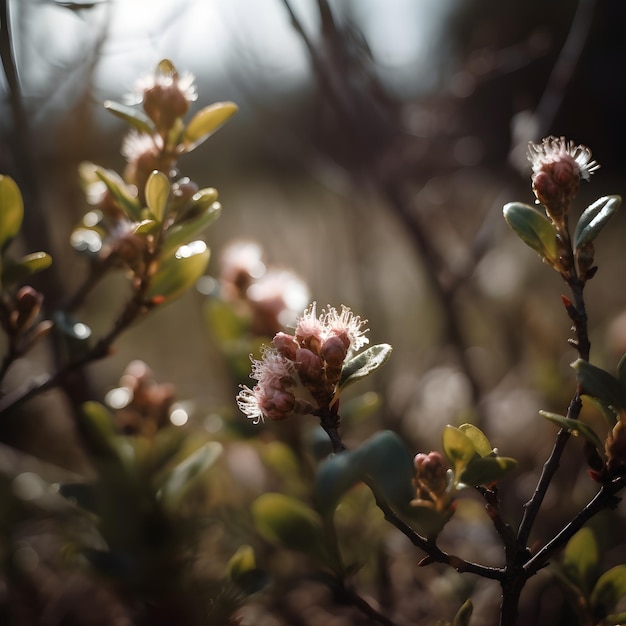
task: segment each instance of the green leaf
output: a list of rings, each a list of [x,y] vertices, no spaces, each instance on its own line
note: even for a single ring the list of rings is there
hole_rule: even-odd
[[[590,205],[583,213],[580,218],[576,227],[574,237],[574,248],[578,249],[582,246],[593,241],[615,213],[621,204],[621,197],[617,195],[603,196]]]
[[[93,170],[95,174],[106,186],[121,208],[132,221],[141,221],[141,207],[139,202],[130,191],[121,177],[115,172],[111,170],[107,170],[99,166],[95,165]]]
[[[210,187],[198,190],[184,206],[176,217],[175,223],[186,221],[188,219],[193,219],[204,212],[211,207],[214,211],[222,208],[218,205],[219,209],[213,206],[216,202],[218,198],[218,191],[214,188]]]
[[[572,582],[588,597],[595,579],[599,561],[599,552],[597,542],[594,534],[591,529],[586,527],[577,532],[568,542],[564,550],[562,564],[563,574]]]
[[[186,151],[190,151],[202,143],[212,134],[217,130],[231,117],[236,113],[238,109],[237,105],[231,102],[218,102],[203,108],[194,115],[185,129],[183,137],[183,141]]]
[[[189,242],[193,239],[199,236],[202,231],[221,215],[221,204],[217,202],[213,202],[212,204],[193,217],[176,223],[166,230],[162,253],[166,257],[173,252],[172,251]]]
[[[255,557],[253,548],[249,545],[242,545],[237,550],[233,556],[230,559],[227,565],[228,573],[231,579],[235,580],[244,573],[256,567]]]
[[[626,565],[618,565],[604,573],[598,580],[592,591],[590,599],[594,616],[603,617],[608,613],[615,608],[620,599],[626,595]]]
[[[453,621],[452,626],[469,626],[471,616],[473,612],[473,605],[471,599],[467,599],[460,608],[456,614]]]
[[[475,447],[471,439],[463,432],[458,428],[448,425],[444,429],[442,439],[444,451],[454,469],[455,481],[458,484],[461,475],[469,463],[477,454]]]
[[[343,365],[338,388],[342,389],[355,382],[373,373],[385,364],[392,352],[392,347],[387,344],[378,344],[369,348],[358,354]]]
[[[321,464],[316,474],[315,483],[315,503],[324,516],[333,512],[342,496],[357,483],[366,482],[375,493],[400,510],[405,512],[410,510],[409,504],[415,494],[412,487],[413,471],[412,457],[403,441],[392,431],[381,431],[354,450],[342,452],[332,456]]]
[[[300,501],[280,493],[264,493],[252,503],[251,510],[255,525],[262,536],[270,542],[292,550],[306,553],[318,558],[325,552],[323,528],[319,515],[312,509]]]
[[[539,412],[542,416],[568,431],[575,436],[582,436],[594,446],[598,450],[603,451],[604,447],[598,436],[593,429],[584,423],[578,420],[574,420],[560,415],[542,410]]]
[[[581,386],[583,394],[588,395],[599,400],[614,409],[616,413],[622,410],[626,409],[626,392],[617,379],[607,372],[593,365],[582,359],[578,359],[571,365],[577,374],[577,378]]]
[[[8,176],[0,175],[0,251],[3,251],[11,240],[17,235],[22,225],[24,211],[23,198],[18,186],[12,178]]]
[[[154,170],[149,176],[145,186],[145,195],[147,206],[154,218],[159,222],[163,221],[170,191],[170,185],[168,177],[160,171]]]
[[[169,510],[176,511],[190,492],[198,485],[208,469],[213,465],[222,452],[222,445],[217,442],[208,442],[191,454],[168,473],[161,486],[159,493],[161,500]]]
[[[52,257],[44,252],[37,252],[25,256],[16,262],[6,259],[2,271],[2,283],[6,285],[18,284],[34,274],[47,269],[52,263]]]
[[[465,434],[473,443],[475,451],[482,457],[484,457],[492,454],[493,449],[489,441],[484,433],[474,425],[466,423],[459,426],[459,430]]]
[[[145,219],[138,223],[133,230],[133,234],[141,236],[150,235],[150,234],[155,235],[159,232],[161,225],[159,221],[152,219]]]
[[[118,459],[118,451],[116,443],[116,433],[114,428],[111,414],[106,407],[99,403],[94,401],[90,401],[81,405],[78,417],[78,428],[81,434],[82,439],[87,445],[89,452],[97,458],[109,458]]]
[[[547,217],[532,207],[523,203],[513,202],[505,205],[503,211],[505,220],[523,242],[552,264],[558,261],[558,254],[556,232],[553,225]]]
[[[517,460],[508,457],[488,456],[483,458],[475,457],[470,461],[465,469],[461,473],[459,477],[459,482],[465,485],[471,486],[482,485],[486,486],[501,479],[517,466]]]
[[[152,280],[146,296],[149,301],[170,301],[178,297],[192,287],[205,272],[210,256],[210,252],[204,241],[198,240],[180,247],[175,254],[163,260]]]
[[[112,113],[119,118],[125,121],[141,133],[150,135],[154,135],[156,130],[150,118],[140,109],[112,101],[108,100],[104,102],[104,108]]]

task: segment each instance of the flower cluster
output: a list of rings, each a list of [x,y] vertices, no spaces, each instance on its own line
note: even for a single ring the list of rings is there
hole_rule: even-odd
[[[343,305],[339,312],[332,306],[318,316],[314,302],[298,320],[294,335],[280,332],[275,335],[272,348],[266,347],[260,360],[253,360],[251,377],[258,383],[251,389],[244,385],[237,398],[238,406],[242,412],[257,423],[266,418],[272,420],[282,420],[293,414],[312,414],[329,409],[336,402],[342,367],[347,357],[369,342],[364,335],[367,331],[364,327],[365,322]]]
[[[453,511],[453,503],[448,491],[449,484],[447,467],[443,455],[438,452],[431,452],[427,454],[423,453],[417,454],[414,459],[415,476],[413,481],[416,489],[416,498],[410,502],[412,506],[424,506],[440,513]]]
[[[573,141],[568,140],[563,137],[558,138],[551,136],[543,139],[540,144],[529,143],[528,157],[532,167],[532,183],[537,202],[544,205],[547,213],[557,227],[563,225],[571,203],[578,190],[580,179],[589,180],[591,174],[600,167],[591,157],[590,149],[582,145],[575,145]]]

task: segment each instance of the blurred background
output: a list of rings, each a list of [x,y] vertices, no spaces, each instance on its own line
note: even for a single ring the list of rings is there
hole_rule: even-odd
[[[626,156],[625,4],[611,0],[384,0],[179,0],[93,0],[89,2],[3,0],[0,171],[15,177],[25,195],[27,218],[23,248],[48,250],[55,264],[39,286],[52,307],[80,284],[86,270],[67,240],[87,208],[76,170],[84,159],[121,172],[125,162],[119,151],[127,127],[103,108],[102,101],[132,102],[133,86],[164,57],[196,76],[199,96],[191,111],[216,101],[236,101],[240,112],[203,147],[180,160],[180,171],[203,186],[217,187],[225,211],[206,236],[212,252],[209,274],[218,280],[222,253],[234,240],[255,241],[262,249],[265,266],[295,271],[319,306],[346,304],[368,321],[370,342],[394,345],[394,355],[370,385],[379,394],[375,411],[365,419],[343,422],[346,441],[352,446],[383,427],[400,432],[414,451],[438,449],[442,426],[470,420],[485,430],[502,453],[520,460],[520,473],[507,486],[505,502],[514,518],[532,491],[538,471],[552,445],[556,428],[538,417],[539,408],[564,413],[574,388],[569,324],[558,295],[565,289],[558,275],[515,238],[502,219],[502,204],[515,200],[533,204],[526,145],[552,133],[590,147],[601,168],[580,190],[577,211],[602,195],[624,193]],[[179,399],[189,403],[194,426],[215,433],[246,420],[233,403],[242,372],[235,376],[208,314],[215,284],[208,279],[193,293],[155,313],[121,337],[111,358],[89,367],[95,393],[103,399],[133,358],[146,361],[157,379],[174,384]],[[612,371],[626,348],[626,293],[623,287],[623,242],[626,216],[618,215],[596,243],[599,272],[587,289],[593,362]],[[2,440],[72,470],[84,466],[71,421],[60,411],[54,419],[27,418],[17,426],[0,426]],[[540,534],[556,529],[594,490],[587,480],[579,483],[581,447],[574,442],[561,474],[567,489],[550,491],[546,507],[560,515],[543,519]],[[123,280],[111,279],[86,305],[80,317],[98,335],[108,328],[124,300]],[[14,382],[48,365],[48,354],[22,364]],[[243,435],[284,436],[282,425],[269,424]]]

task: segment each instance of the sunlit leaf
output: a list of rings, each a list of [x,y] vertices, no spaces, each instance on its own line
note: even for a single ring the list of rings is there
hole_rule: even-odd
[[[589,528],[583,528],[574,535],[568,542],[563,553],[562,567],[564,575],[580,589],[584,592],[585,596],[589,594],[596,577],[596,573],[599,562],[599,552],[597,542],[593,531]]]
[[[138,131],[145,134],[153,135],[156,131],[152,122],[148,116],[140,109],[112,101],[108,100],[104,102],[104,108],[112,113],[119,118],[127,122]]]
[[[572,365],[577,374],[577,378],[581,386],[583,394],[596,398],[600,401],[613,408],[616,412],[620,410],[626,409],[626,390],[622,387],[617,379],[607,372],[593,365],[582,359],[578,359]]]
[[[270,580],[269,576],[267,572],[256,567],[254,551],[252,547],[248,545],[242,545],[230,559],[227,566],[229,577],[245,595],[251,595],[266,587]]]
[[[489,441],[485,434],[478,428],[472,424],[466,423],[459,426],[459,430],[471,440],[474,446],[475,451],[482,457],[490,455],[493,450]]]
[[[182,209],[176,217],[175,223],[186,221],[188,219],[195,219],[198,215],[203,214],[210,208],[214,211],[219,211],[220,207],[213,207],[218,198],[218,191],[214,188],[211,187],[202,189],[195,193]]]
[[[175,512],[191,490],[198,486],[207,471],[215,462],[222,453],[222,445],[218,442],[208,442],[192,453],[171,471],[164,480],[159,491],[159,495],[165,506]]]
[[[192,240],[200,235],[202,231],[221,215],[221,204],[216,201],[192,218],[176,223],[166,230],[163,246],[162,253],[166,257],[179,247],[188,243]]]
[[[18,284],[34,274],[47,269],[52,263],[52,257],[46,253],[42,252],[37,252],[22,257],[18,262],[6,259],[2,271],[2,284],[7,285]]]
[[[145,186],[145,195],[147,206],[155,220],[161,222],[164,217],[170,190],[170,185],[168,177],[160,171],[155,170],[149,176]]]
[[[385,364],[392,352],[392,347],[387,344],[378,344],[369,348],[358,354],[344,364],[341,373],[339,384],[340,390],[355,382],[373,373]]]
[[[183,142],[186,150],[190,151],[202,143],[212,134],[217,130],[231,117],[236,113],[238,109],[237,105],[231,102],[218,102],[203,108],[194,115],[185,129],[183,137]]]
[[[543,411],[539,412],[542,416],[568,431],[575,436],[579,435],[583,437],[597,449],[601,451],[605,448],[604,447],[600,439],[593,429],[584,423],[578,420],[574,420],[561,415],[541,410]]]
[[[94,166],[93,170],[95,174],[106,186],[119,205],[121,209],[125,211],[131,221],[140,221],[141,217],[141,207],[139,202],[135,196],[131,192],[121,177],[115,172],[111,170],[107,170],[99,166]]]
[[[161,226],[160,222],[154,219],[145,219],[140,222],[135,226],[133,230],[133,234],[143,236],[150,235],[154,235],[158,233]]]
[[[458,428],[448,425],[444,429],[442,437],[443,449],[450,462],[454,469],[455,479],[457,483],[460,481],[460,474],[464,471],[468,464],[477,453],[472,440]]]
[[[158,270],[152,280],[146,296],[149,301],[170,301],[178,297],[191,288],[206,270],[210,256],[210,252],[204,241],[198,240],[180,247],[175,253],[164,260],[160,265]]]
[[[590,600],[594,614],[599,617],[603,617],[616,607],[617,603],[626,595],[626,565],[617,565],[600,576],[592,591]]]
[[[616,195],[602,197],[595,201],[584,211],[579,220],[575,230],[574,239],[574,248],[578,249],[582,246],[593,241],[608,222],[613,216],[621,204],[621,197]]]
[[[545,215],[532,207],[523,203],[513,202],[505,205],[503,211],[505,219],[509,225],[522,241],[551,263],[558,261],[558,254],[556,232],[553,225]]]
[[[20,229],[22,224],[24,212],[23,198],[18,186],[12,178],[8,176],[0,175],[0,251],[4,250],[10,241],[16,236]]]

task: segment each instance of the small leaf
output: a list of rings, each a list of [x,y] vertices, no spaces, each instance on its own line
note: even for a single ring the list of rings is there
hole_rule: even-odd
[[[468,464],[477,454],[476,450],[473,443],[469,437],[459,429],[448,424],[444,429],[442,439],[444,451],[454,469],[455,479],[457,484],[460,480],[460,474],[464,471]]]
[[[373,373],[385,364],[392,352],[392,347],[387,344],[378,344],[369,348],[358,354],[343,365],[338,388],[342,389],[355,382]]]
[[[221,215],[221,204],[215,201],[201,213],[192,218],[176,223],[166,230],[162,253],[165,257],[172,253],[171,252],[179,247],[188,243],[193,239],[199,236],[202,231]]]
[[[145,186],[145,196],[147,205],[153,217],[159,222],[163,221],[170,191],[170,185],[168,177],[160,171],[155,170],[149,176]]]
[[[78,428],[84,441],[86,442],[89,452],[97,458],[109,458],[118,459],[118,452],[115,439],[116,435],[111,415],[106,407],[97,402],[90,401],[81,405],[78,417]]]
[[[140,109],[112,101],[108,100],[104,102],[104,108],[112,113],[119,118],[124,120],[141,133],[153,135],[156,131],[152,122],[148,116]]]
[[[344,494],[359,482],[366,482],[378,495],[398,509],[406,512],[410,510],[409,503],[415,494],[412,487],[413,469],[412,457],[403,441],[392,431],[381,431],[354,450],[346,451],[332,456],[321,464],[316,474],[315,485],[315,501],[320,511],[325,515],[331,514]]]
[[[228,573],[231,579],[234,580],[247,571],[255,568],[256,566],[254,551],[250,545],[242,545],[237,550],[233,556],[230,559],[227,565]]]
[[[24,211],[23,198],[18,186],[12,178],[8,176],[0,175],[0,251],[3,251],[11,240],[17,235],[22,225]]]
[[[461,473],[459,479],[460,483],[470,486],[484,485],[486,486],[501,479],[517,466],[517,460],[507,457],[490,456],[486,457],[475,457],[470,461],[465,469]]]
[[[272,543],[277,544],[289,549],[306,553],[319,558],[325,552],[322,522],[318,514],[312,509],[300,501],[280,493],[265,493],[255,500],[250,507],[256,527],[264,538]]]
[[[503,211],[505,219],[509,225],[523,242],[552,264],[558,262],[558,256],[556,232],[553,225],[547,217],[532,207],[523,203],[513,202],[505,205]]]
[[[197,486],[200,480],[221,454],[223,446],[217,442],[208,442],[190,455],[175,467],[165,478],[159,491],[159,496],[166,507],[172,511],[176,511],[190,491]]]
[[[591,594],[591,603],[593,612],[595,616],[602,617],[606,616],[610,611],[614,609],[620,599],[626,595],[626,565],[617,565],[600,576]]]
[[[149,301],[160,299],[170,301],[178,297],[192,287],[205,272],[210,256],[210,252],[204,241],[198,240],[180,247],[173,255],[161,262],[158,270],[154,276],[146,296]]]
[[[581,435],[598,450],[603,451],[604,447],[601,441],[595,431],[587,425],[579,420],[575,420],[553,413],[545,411],[538,411],[542,416],[568,431],[575,436]]]
[[[183,141],[186,151],[190,151],[202,143],[212,134],[217,130],[231,117],[236,113],[238,109],[237,105],[231,102],[218,102],[203,108],[194,115],[185,129],[183,137]]]
[[[151,219],[145,219],[138,223],[133,230],[133,234],[141,236],[152,235],[156,235],[160,229],[161,225],[159,221]]]
[[[93,170],[97,177],[104,183],[119,205],[121,209],[125,211],[129,218],[133,221],[140,221],[141,217],[141,207],[139,202],[130,191],[120,176],[115,172],[111,170],[107,170],[99,166],[94,166]]]
[[[473,612],[473,605],[471,599],[467,599],[460,608],[456,614],[453,621],[452,626],[469,626],[471,617]]]
[[[493,449],[489,441],[484,433],[474,425],[466,423],[459,426],[459,430],[465,434],[472,442],[477,453],[482,457],[492,454]]]
[[[597,543],[593,531],[589,528],[583,528],[574,535],[568,542],[564,550],[562,564],[563,574],[583,592],[587,598],[596,576],[596,572],[599,562],[599,552]]]
[[[583,394],[593,397],[613,408],[616,412],[626,409],[626,392],[617,379],[607,372],[593,365],[582,359],[577,359],[572,365],[577,374],[577,378],[581,386]]]
[[[593,241],[615,213],[621,204],[621,197],[616,195],[603,196],[590,205],[583,213],[580,218],[576,227],[574,237],[574,248],[578,249],[582,246]]]
[[[214,188],[210,187],[202,189],[195,193],[192,197],[184,206],[176,217],[175,223],[186,221],[188,219],[194,219],[197,215],[202,214],[216,203],[218,198],[218,191]],[[213,210],[219,210],[219,204],[218,207],[213,208]]]
[[[2,284],[9,285],[19,283],[23,281],[34,274],[47,269],[52,263],[52,257],[46,253],[42,252],[36,252],[21,258],[18,262],[14,262],[7,259],[2,270]]]

